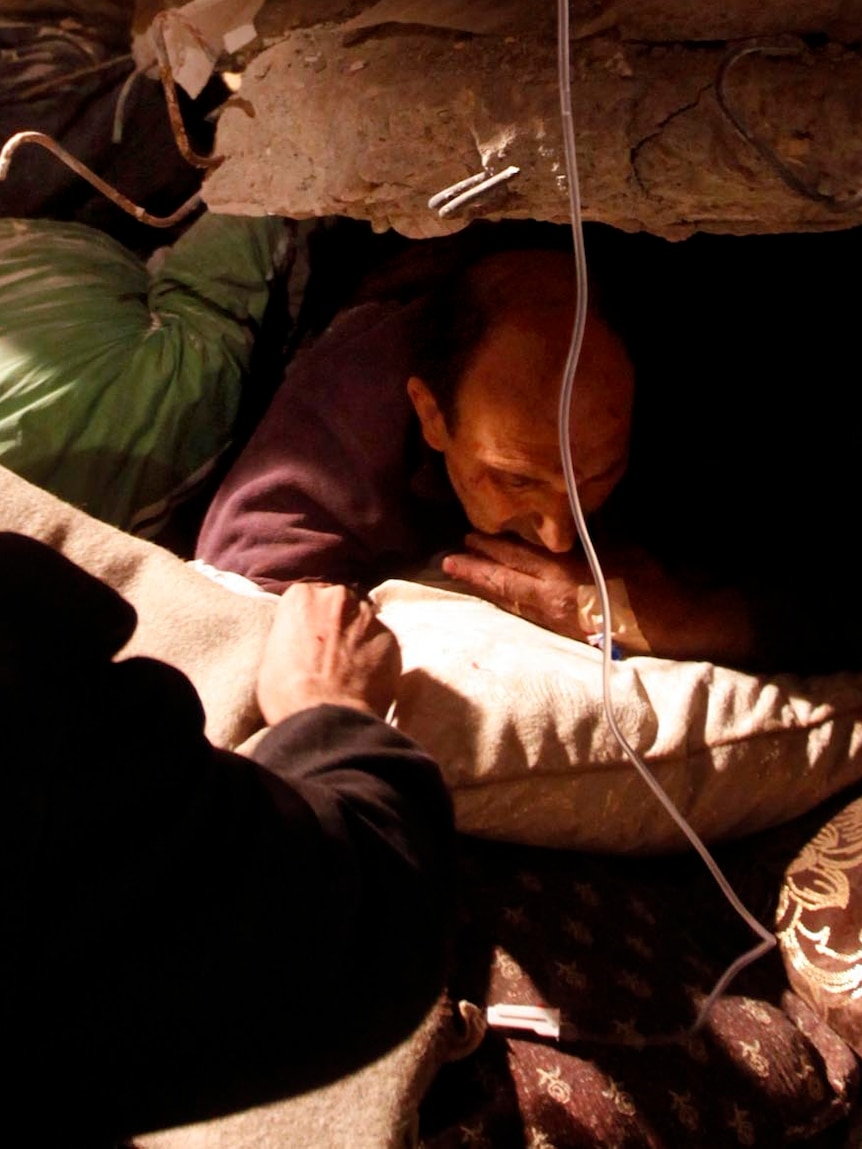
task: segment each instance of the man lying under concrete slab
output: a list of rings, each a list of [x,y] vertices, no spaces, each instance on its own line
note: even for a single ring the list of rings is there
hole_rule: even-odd
[[[563,635],[583,639],[590,636],[578,591],[593,580],[578,545],[557,447],[557,404],[574,313],[572,256],[565,251],[521,249],[483,255],[429,296],[408,303],[366,302],[343,311],[316,343],[294,360],[266,417],[217,493],[202,527],[197,556],[277,591],[296,579],[315,578],[368,586],[446,549],[443,570],[492,602]],[[600,552],[608,575],[622,578],[642,642],[633,648],[675,658],[706,659],[746,667],[781,669],[758,627],[758,602],[731,585],[677,579],[641,548],[630,547],[612,534]],[[590,310],[574,393],[571,430],[575,470],[585,514],[601,509],[626,470],[633,398],[633,370],[623,342],[596,309]]]

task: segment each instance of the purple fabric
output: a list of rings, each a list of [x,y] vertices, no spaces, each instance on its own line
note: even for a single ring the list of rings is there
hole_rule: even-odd
[[[447,480],[440,456],[425,447],[405,388],[410,372],[412,337],[422,304],[420,300],[408,305],[367,303],[343,313],[314,345],[294,358],[266,415],[214,498],[198,539],[197,556],[221,569],[235,571],[276,592],[296,579],[309,578],[370,585],[424,558],[445,544],[456,545],[468,524]]]

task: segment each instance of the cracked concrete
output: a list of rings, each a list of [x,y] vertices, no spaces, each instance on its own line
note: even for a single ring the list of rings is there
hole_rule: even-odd
[[[337,30],[297,30],[256,58],[247,72],[241,95],[247,109],[229,106],[222,115],[216,147],[229,160],[207,179],[204,191],[208,204],[217,211],[268,211],[298,217],[342,213],[414,236],[442,234],[479,215],[564,221],[567,211],[553,45],[523,37],[451,39],[415,31],[347,43]],[[743,232],[846,227],[849,217],[792,190],[722,113],[712,91],[725,51],[722,45],[679,51],[631,45],[600,37],[578,47],[574,60],[575,115],[585,218],[674,237],[700,230]],[[800,67],[825,94],[838,65],[822,52],[799,60],[752,59],[733,79],[735,100],[743,106],[769,102],[778,109],[799,80]],[[862,68],[857,57],[853,66],[841,64],[842,83],[829,113],[812,127],[820,142],[817,179],[862,184],[862,163],[841,137],[826,143],[841,109],[862,98]],[[457,219],[442,220],[426,206],[431,194],[482,169],[491,172],[513,164],[521,168],[518,176],[473,204]]]
[[[454,231],[476,216],[567,220],[568,204],[562,151],[553,11],[516,0],[460,8],[437,0],[330,0],[324,5],[303,0],[269,0],[258,17],[258,39],[235,66],[245,67],[240,94],[221,113],[216,148],[227,160],[206,178],[203,195],[213,211],[285,214],[296,218],[339,213],[419,237]],[[852,195],[862,184],[862,57],[839,41],[862,40],[862,10],[836,0],[736,0],[707,15],[682,0],[586,0],[573,8],[572,85],[584,217],[628,230],[644,229],[675,239],[699,230],[737,233],[832,229],[862,222],[862,203],[853,206]],[[479,172],[495,173],[514,164],[520,173],[444,220],[426,204],[443,187]],[[726,73],[724,106],[716,97],[715,84],[728,54],[748,45],[757,48]],[[774,44],[792,44],[791,54],[770,55]],[[474,21],[482,34],[458,28]]]

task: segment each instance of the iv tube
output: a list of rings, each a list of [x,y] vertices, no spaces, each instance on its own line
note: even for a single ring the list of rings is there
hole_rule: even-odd
[[[602,623],[602,677],[604,710],[614,736],[645,782],[697,851],[731,906],[761,941],[737,958],[723,973],[703,1004],[693,1025],[684,1037],[693,1035],[703,1026],[714,1003],[737,973],[776,945],[776,937],[759,923],[741,902],[703,842],[666,795],[648,768],[627,741],[616,721],[610,691],[610,680],[613,669],[610,635],[611,612],[606,582],[585,522],[576,486],[569,429],[572,396],[587,316],[587,281],[570,81],[569,22],[569,0],[558,0],[558,74],[562,130],[576,271],[576,310],[559,403],[558,428],[560,451],[569,499],[576,526],[600,599]]]

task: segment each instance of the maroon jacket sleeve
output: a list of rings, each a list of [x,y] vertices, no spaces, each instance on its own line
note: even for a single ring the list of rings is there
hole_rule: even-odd
[[[215,496],[201,529],[196,556],[219,568],[240,573],[271,590],[281,591],[288,582],[309,577],[335,582],[369,584],[377,580],[380,566],[394,559],[414,560],[423,549],[422,525],[411,504],[411,436],[418,440],[418,429],[406,391],[411,359],[411,332],[420,304],[366,303],[340,315],[325,334],[292,361],[267,413]]]

